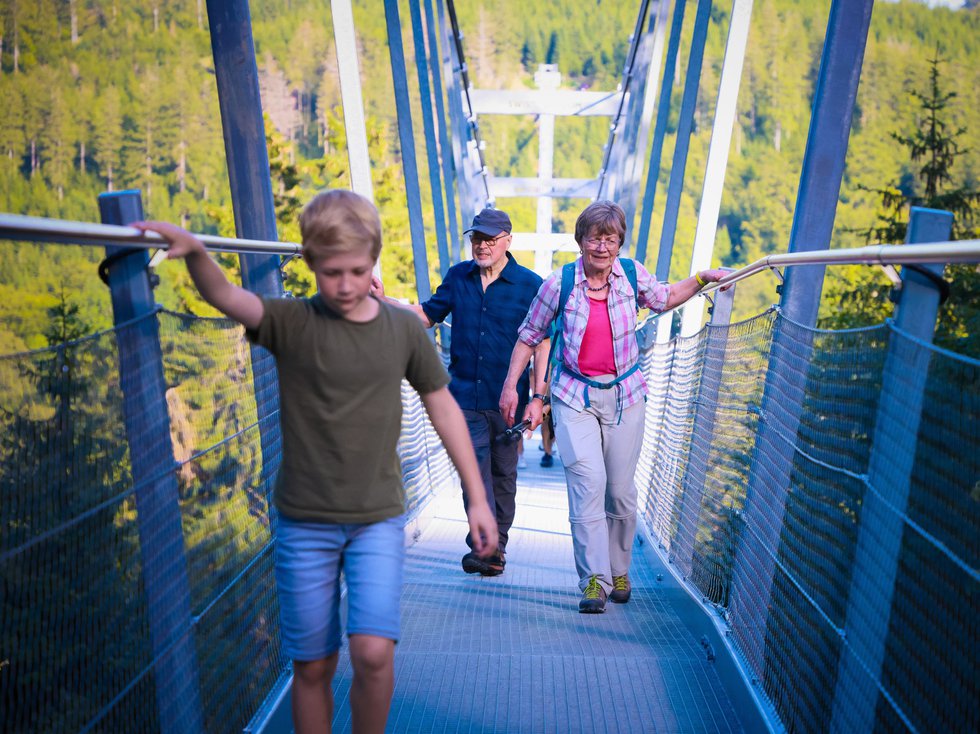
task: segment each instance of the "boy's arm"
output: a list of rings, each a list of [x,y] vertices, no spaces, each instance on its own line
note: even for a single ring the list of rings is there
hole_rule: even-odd
[[[395,299],[385,295],[382,281],[374,274],[371,284],[371,294],[377,298],[397,307],[411,311],[417,315],[426,328],[434,327],[434,322],[430,319],[423,309],[421,305],[415,304],[405,304]]]
[[[184,259],[193,281],[204,300],[232,319],[242,324],[248,329],[253,330],[258,328],[264,313],[261,299],[253,293],[229,282],[215,261],[210,258],[202,242],[191,233],[175,225],[164,222],[146,221],[133,224],[139,230],[156,232],[168,242],[167,259]]]
[[[496,551],[498,543],[498,531],[495,519],[488,506],[482,479],[463,414],[447,387],[420,396],[432,423],[461,477],[464,489],[467,495],[467,512],[471,538],[477,554],[484,557],[490,556]]]

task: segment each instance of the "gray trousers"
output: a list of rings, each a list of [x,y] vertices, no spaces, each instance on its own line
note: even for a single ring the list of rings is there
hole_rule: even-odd
[[[612,589],[612,577],[626,575],[629,569],[636,526],[637,491],[634,481],[634,474],[642,443],[646,403],[641,402],[623,410],[620,420],[617,404],[617,389],[601,390],[589,390],[590,407],[577,411],[559,400],[553,400],[556,439],[565,471],[574,558],[581,591],[585,589],[591,576],[595,575],[608,594]],[[605,381],[613,378],[594,378]]]

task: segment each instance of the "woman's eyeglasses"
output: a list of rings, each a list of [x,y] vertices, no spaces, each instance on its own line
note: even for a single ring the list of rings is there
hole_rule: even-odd
[[[589,238],[585,240],[585,244],[592,250],[597,250],[604,247],[605,249],[610,250],[619,247],[620,241],[618,237],[605,237],[601,238]]]

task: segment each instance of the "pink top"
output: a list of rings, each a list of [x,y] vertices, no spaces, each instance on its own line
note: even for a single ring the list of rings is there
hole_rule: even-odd
[[[659,312],[664,310],[670,294],[669,286],[659,283],[640,263],[636,264],[638,292],[636,296],[618,259],[614,261],[610,281],[610,289],[606,303],[612,329],[613,346],[618,368],[615,374],[623,374],[632,368],[639,358],[638,342],[635,336],[637,300],[640,306]],[[585,290],[587,281],[580,257],[575,264],[575,283],[564,310],[564,351],[561,358],[567,369],[581,373],[578,357],[590,310]],[[519,331],[520,340],[531,347],[536,346],[547,337],[559,301],[562,269],[558,268],[545,281],[539,290]],[[586,385],[565,371],[560,370],[551,387],[553,396],[576,410],[583,410]],[[643,401],[647,391],[642,371],[638,369],[623,380],[623,409]]]
[[[588,298],[590,311],[579,352],[579,367],[583,376],[613,375],[617,373],[614,354],[612,333],[607,301]]]

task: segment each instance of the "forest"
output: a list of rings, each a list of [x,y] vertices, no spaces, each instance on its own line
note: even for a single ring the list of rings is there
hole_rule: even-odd
[[[0,528],[0,586],[0,704],[9,731],[48,731],[157,731],[150,649],[137,499],[140,465],[129,455],[114,332],[90,336],[113,325],[108,292],[96,273],[103,254],[95,248],[0,242]],[[10,213],[97,222],[100,192],[140,189],[147,218],[172,220],[196,231],[232,236],[234,227],[204,0],[0,0],[0,96],[8,109],[0,118],[0,210]],[[264,572],[270,529],[266,498],[278,458],[263,455],[262,420],[252,393],[253,363],[239,329],[225,320],[189,319],[180,314],[217,315],[197,297],[181,263],[159,264],[156,300],[172,312],[158,316],[169,433],[177,472],[163,472],[179,499],[193,613],[203,617],[195,632],[206,708],[218,723],[245,724],[284,666],[274,637],[275,607]],[[965,201],[956,234],[976,238],[975,204],[980,172],[980,47],[980,9],[936,9],[908,1],[875,3],[833,245],[860,246],[884,230],[898,242],[909,202]],[[756,0],[714,257],[717,265],[740,266],[787,246],[830,0]],[[251,9],[280,239],[298,242],[297,212],[315,190],[350,185],[329,3],[323,0],[253,0]],[[476,88],[531,88],[538,63],[557,63],[567,89],[613,90],[619,84],[639,3],[622,0],[458,0],[467,64]],[[420,182],[405,182],[397,133],[383,7],[380,0],[353,1],[375,195],[384,228],[382,270],[389,294],[411,298],[415,290],[405,188],[419,185],[423,202],[431,281],[439,283],[431,200],[421,135],[416,138]],[[686,276],[729,18],[729,5],[717,1],[712,12],[671,276]],[[891,311],[887,278],[870,268],[828,270],[822,322],[835,328],[880,322]],[[487,164],[497,176],[536,174],[537,144],[533,119],[480,119]],[[600,168],[609,121],[583,117],[556,124],[555,176],[594,177]],[[976,270],[956,268],[939,344],[980,357]],[[694,14],[688,2],[652,231],[658,238]],[[940,139],[947,141],[944,177],[930,179],[908,150],[926,125],[929,99],[942,122]],[[737,317],[753,316],[777,299],[774,279],[739,284]],[[535,227],[533,200],[501,200],[520,231]],[[288,292],[309,294],[312,282],[299,259],[284,266]],[[570,231],[583,200],[559,200],[553,230]],[[400,3],[410,88],[417,89],[407,2]],[[235,276],[236,258],[219,258]]]
[[[0,6],[0,94],[12,112],[0,118],[0,205],[5,212],[95,221],[100,191],[140,188],[148,217],[175,221],[196,231],[233,235],[233,223],[204,0],[37,0],[5,0]],[[922,123],[922,109],[912,92],[928,88],[930,59],[937,56],[943,89],[953,94],[942,114],[958,145],[947,186],[975,190],[980,173],[980,130],[972,114],[980,105],[980,10],[933,8],[908,1],[876,3],[852,129],[833,246],[864,245],[882,212],[880,188],[891,185],[913,200],[922,193],[916,165],[892,134],[908,135]],[[830,0],[759,0],[755,5],[715,251],[715,265],[738,266],[786,249]],[[256,0],[251,7],[281,239],[297,241],[297,210],[318,188],[349,185],[329,3],[306,0]],[[468,66],[476,88],[531,88],[538,63],[558,63],[565,87],[611,91],[619,82],[639,4],[607,0],[538,2],[531,13],[525,0],[457,1]],[[110,326],[107,295],[94,270],[102,254],[86,248],[4,243],[0,250],[0,354],[48,346],[59,308],[72,307],[80,334]],[[385,241],[381,267],[390,293],[411,298],[414,288],[408,219],[397,134],[383,8],[379,0],[355,0],[354,9],[376,199],[382,213]],[[730,11],[727,3],[714,3],[678,226],[671,277],[687,273]],[[887,281],[867,268],[828,270],[824,316],[845,325],[888,315]],[[480,122],[487,163],[494,175],[535,175],[537,155],[534,119],[483,117]],[[608,126],[599,118],[560,119],[556,127],[555,176],[594,177],[599,169]],[[658,238],[694,11],[688,3],[652,230]],[[193,293],[182,267],[163,263],[157,300],[173,310],[214,315]],[[774,279],[757,278],[740,285],[736,315],[751,316],[776,299]],[[417,150],[433,285],[439,282],[426,163],[420,139]],[[534,201],[508,198],[497,203],[511,212],[517,229],[534,228]],[[556,200],[554,231],[569,231],[584,200]],[[408,7],[402,2],[402,25],[410,87],[416,88]],[[311,286],[301,263],[287,265],[287,290],[306,293]],[[948,345],[965,340],[968,318]],[[648,265],[655,261],[656,243],[649,243]],[[235,258],[223,258],[230,271],[235,271]],[[421,138],[417,98],[416,139]]]

